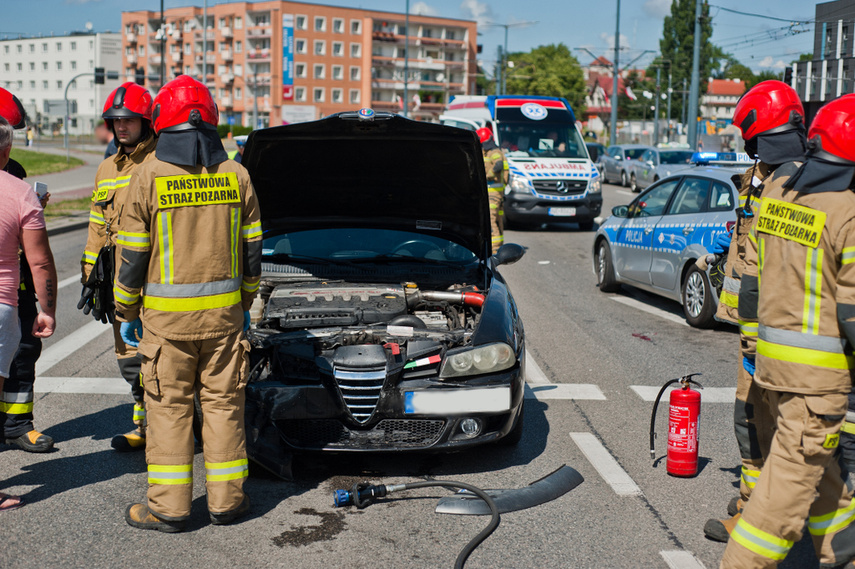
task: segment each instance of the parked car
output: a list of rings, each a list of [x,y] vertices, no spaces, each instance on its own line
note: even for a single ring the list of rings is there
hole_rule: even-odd
[[[649,186],[662,178],[669,176],[673,173],[693,166],[692,158],[694,154],[693,150],[683,149],[672,149],[648,148],[641,155],[639,159],[631,162],[629,186],[633,192],[637,192]]]
[[[650,146],[633,144],[609,146],[602,159],[603,169],[603,178],[606,183],[620,183],[623,187],[628,187],[630,182],[630,175],[632,171],[633,161],[639,160],[645,151],[651,148]]]
[[[602,156],[606,153],[606,148],[603,144],[595,142],[586,142],[586,146],[591,160],[602,176],[603,171]]]
[[[404,119],[398,115],[365,110],[337,114],[319,121],[255,130],[250,136],[244,158],[258,196],[264,233],[260,293],[254,311],[261,318],[250,330],[252,369],[246,391],[247,446],[251,459],[282,475],[291,451],[384,451],[453,450],[494,442],[516,444],[522,433],[525,334],[516,305],[498,266],[517,261],[525,250],[509,243],[492,256],[489,207],[479,141],[472,131]],[[283,175],[282,158],[300,166]]]
[[[601,292],[615,292],[625,283],[682,303],[684,313],[689,324],[698,327],[710,327],[713,323],[719,294],[710,287],[709,275],[695,265],[696,260],[709,254],[716,237],[723,232],[730,231],[735,223],[738,204],[738,192],[731,179],[733,175],[744,171],[747,165],[739,166],[732,163],[727,166],[698,165],[658,181],[627,205],[613,208],[612,215],[603,222],[596,233],[593,249],[594,272]]]

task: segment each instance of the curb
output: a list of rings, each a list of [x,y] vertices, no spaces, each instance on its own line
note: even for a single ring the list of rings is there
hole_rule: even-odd
[[[88,218],[80,220],[76,220],[67,217],[60,221],[51,223],[47,228],[47,233],[48,237],[59,235],[69,232],[74,231],[88,227],[89,223]]]

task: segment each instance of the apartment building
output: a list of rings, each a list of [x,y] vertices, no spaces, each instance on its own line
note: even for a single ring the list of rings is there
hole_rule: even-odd
[[[717,79],[709,78],[707,84],[707,91],[701,98],[699,112],[702,119],[714,121],[722,128],[732,123],[735,107],[739,99],[746,90],[744,81],[737,79]]]
[[[402,112],[406,69],[407,113],[420,120],[436,120],[450,95],[475,93],[477,29],[474,21],[410,15],[408,34],[405,14],[279,1],[224,3],[205,9],[191,6],[166,9],[162,24],[160,12],[138,11],[122,13],[122,51],[124,76],[129,80],[147,77],[146,86],[159,89],[161,69],[166,82],[179,74],[188,74],[204,82],[215,96],[223,122],[251,126],[257,116],[258,127],[317,119],[329,114],[369,106],[375,109]]]
[[[94,83],[94,71],[97,66],[116,71],[121,67],[121,34],[80,32],[64,36],[36,37],[0,40],[0,69],[2,73],[0,84],[19,98],[24,106],[31,124],[37,124],[44,135],[64,133],[65,101],[67,94],[69,115],[69,134],[90,134],[102,112],[104,103],[110,92],[121,84],[120,80],[107,80],[102,86]]]

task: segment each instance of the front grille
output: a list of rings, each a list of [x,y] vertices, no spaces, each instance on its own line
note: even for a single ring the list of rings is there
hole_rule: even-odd
[[[379,400],[382,387],[386,377],[385,367],[380,369],[350,368],[335,367],[333,374],[344,402],[354,419],[362,425],[370,419]]]
[[[587,180],[553,180],[535,180],[532,182],[535,189],[538,193],[558,196],[573,195],[584,193],[587,187]]]
[[[421,419],[386,419],[381,421],[370,430],[352,430],[338,420],[332,419],[319,419],[317,420],[294,420],[278,421],[277,425],[285,438],[293,447],[309,449],[376,449],[401,448],[424,448],[433,445],[439,438],[445,426],[445,420]]]

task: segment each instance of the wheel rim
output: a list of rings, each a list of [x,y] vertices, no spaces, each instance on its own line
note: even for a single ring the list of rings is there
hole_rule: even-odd
[[[606,272],[605,252],[606,246],[601,244],[598,253],[598,276],[600,285],[604,280]]]
[[[630,186],[632,191],[635,191],[637,188],[637,181],[634,175],[630,179]]]
[[[686,283],[685,292],[685,302],[687,311],[693,318],[697,318],[700,314],[703,308],[705,293],[705,284],[700,273],[696,272],[691,274]]]
[[[627,184],[626,174],[627,173],[623,172],[621,174],[621,184],[624,186],[628,185]]]

